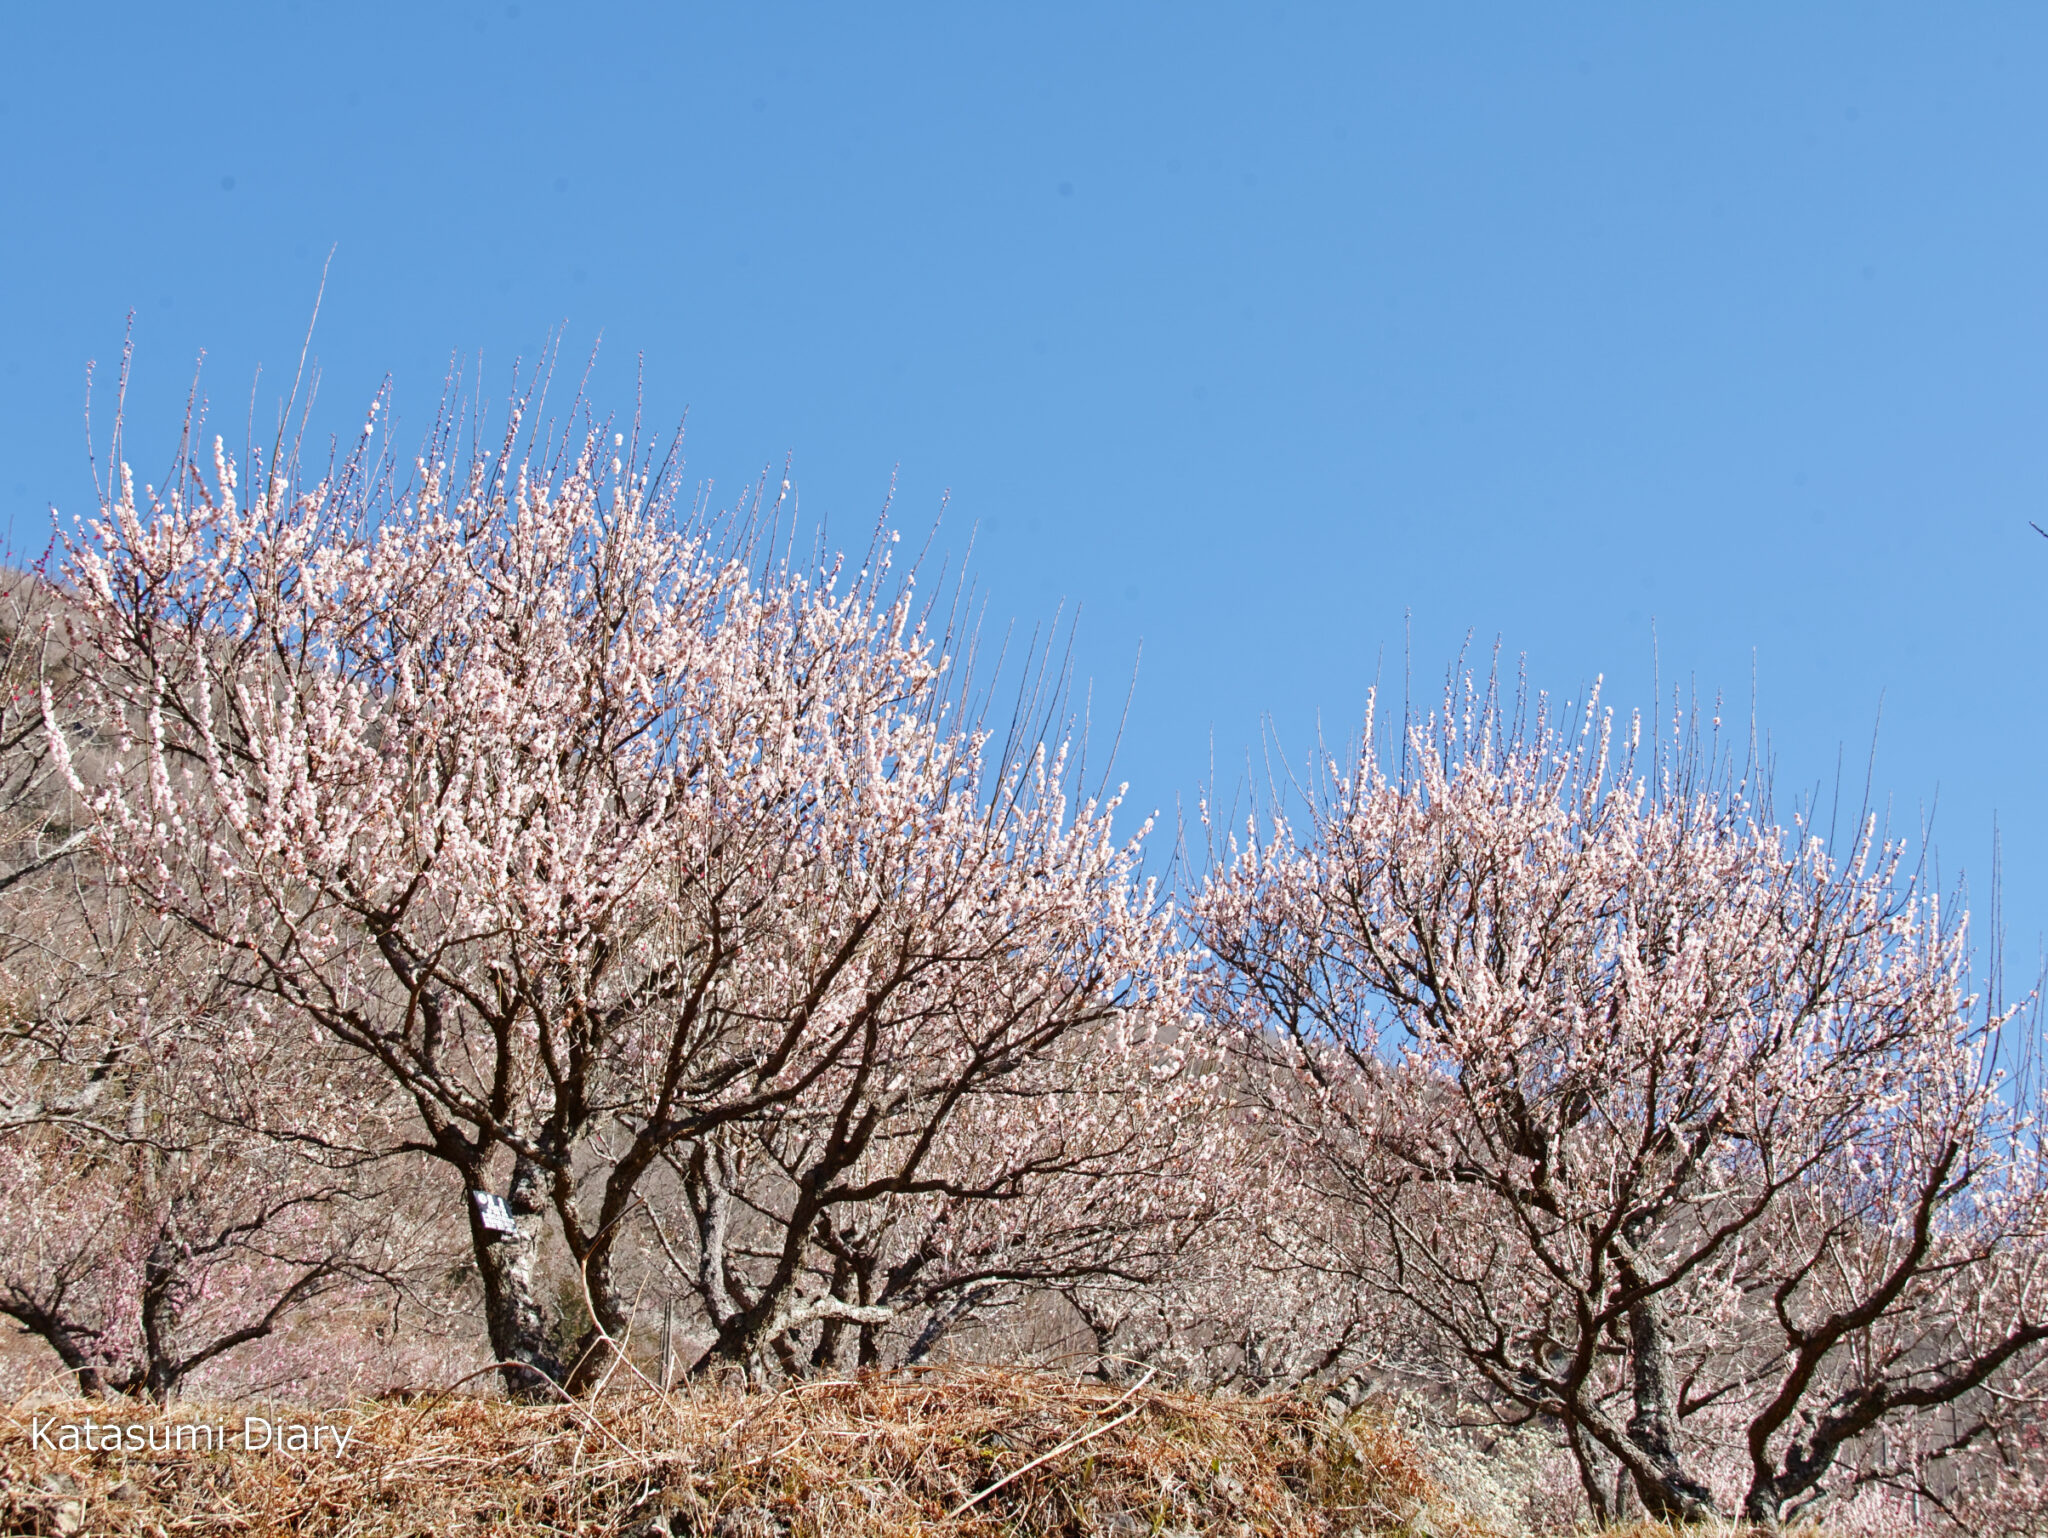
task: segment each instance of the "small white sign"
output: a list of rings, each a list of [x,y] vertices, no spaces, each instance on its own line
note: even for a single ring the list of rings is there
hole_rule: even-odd
[[[487,1230],[502,1234],[516,1234],[518,1230],[516,1223],[504,1199],[497,1195],[486,1191],[472,1190],[472,1197],[481,1223]]]

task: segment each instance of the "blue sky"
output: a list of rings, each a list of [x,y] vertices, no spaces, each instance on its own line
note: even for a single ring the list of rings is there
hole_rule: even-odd
[[[708,6],[551,3],[273,4],[10,6],[0,27],[0,512],[16,552],[42,548],[50,508],[85,510],[84,366],[110,367],[136,312],[130,443],[140,471],[162,464],[200,351],[216,421],[233,430],[284,388],[328,249],[336,248],[317,342],[326,425],[345,429],[389,373],[400,445],[427,425],[452,356],[479,357],[492,395],[559,329],[574,357],[603,336],[593,395],[626,408],[641,359],[653,418],[688,416],[689,473],[729,497],[790,454],[805,511],[852,540],[895,485],[904,524],[925,522],[951,490],[950,535],[973,528],[993,625],[1080,605],[1079,667],[1119,702],[1141,643],[1144,657],[1120,762],[1142,807],[1171,809],[1214,769],[1228,789],[1268,721],[1288,754],[1352,731],[1373,678],[1435,680],[1471,633],[1562,695],[1603,674],[1613,703],[1649,705],[1653,668],[1748,719],[1752,687],[1785,792],[1863,770],[1883,702],[1875,783],[1903,828],[1935,804],[1943,876],[1967,869],[1983,907],[1995,819],[2002,830],[2012,959],[2029,973],[2048,919],[2043,617],[2048,515],[2048,11],[2014,6]]]

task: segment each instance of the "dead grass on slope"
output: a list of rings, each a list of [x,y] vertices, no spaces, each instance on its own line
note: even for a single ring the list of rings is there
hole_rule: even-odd
[[[174,1404],[166,1414],[73,1401],[0,1411],[0,1531],[13,1534],[598,1535],[879,1538],[883,1535],[1156,1534],[1364,1535],[1424,1531],[1448,1538],[1474,1531],[1441,1507],[1413,1446],[1369,1409],[1338,1425],[1304,1399],[1211,1397],[1146,1386],[1133,1390],[1014,1370],[957,1370],[800,1383],[780,1391],[611,1394],[591,1405],[532,1408],[479,1399],[368,1405],[317,1415],[302,1409]],[[157,1426],[203,1421],[237,1430],[248,1415],[348,1428],[347,1453],[216,1452],[54,1452],[32,1439],[32,1423]]]

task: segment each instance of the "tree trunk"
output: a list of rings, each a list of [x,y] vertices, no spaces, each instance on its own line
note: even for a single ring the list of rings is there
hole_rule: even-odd
[[[860,1368],[878,1368],[881,1364],[880,1341],[880,1326],[865,1321],[859,1326],[857,1361]],[[859,1303],[863,1306],[873,1306],[875,1302],[874,1285],[878,1262],[871,1256],[865,1256],[859,1265],[857,1273]]]
[[[0,1313],[17,1321],[24,1329],[45,1341],[75,1378],[81,1398],[102,1399],[108,1394],[106,1382],[81,1339],[81,1333],[49,1309],[16,1295],[0,1303]]]
[[[1639,1300],[1628,1310],[1633,1374],[1633,1412],[1627,1428],[1628,1437],[1647,1462],[1634,1470],[1636,1490],[1650,1516],[1665,1521],[1698,1522],[1719,1516],[1708,1486],[1685,1469],[1680,1453],[1677,1377],[1661,1307],[1655,1296]]]
[[[934,1303],[930,1314],[905,1354],[905,1365],[919,1365],[925,1363],[951,1330],[978,1307],[996,1295],[997,1288],[982,1285]],[[1106,1350],[1107,1342],[1103,1332],[1090,1321],[1086,1321],[1100,1348]]]
[[[466,1192],[473,1248],[483,1286],[486,1320],[493,1352],[510,1396],[528,1402],[554,1399],[549,1385],[561,1385],[566,1375],[553,1346],[550,1316],[534,1290],[534,1270],[544,1229],[546,1211],[539,1168],[523,1157],[516,1161],[506,1200],[518,1231],[507,1235],[487,1228],[473,1195]]]
[[[626,1308],[621,1305],[613,1280],[614,1228],[602,1232],[586,1253],[580,1265],[584,1293],[592,1322],[580,1341],[565,1385],[571,1393],[582,1394],[595,1386],[611,1368],[617,1345],[625,1339],[631,1325]]]
[[[1785,1509],[1803,1496],[1810,1497],[1835,1460],[1839,1443],[1825,1434],[1825,1420],[1813,1436],[1806,1440],[1795,1439],[1784,1453],[1782,1468],[1774,1474],[1757,1470],[1744,1500],[1744,1514],[1747,1521],[1775,1527],[1785,1520]]]
[[[1566,1415],[1564,1423],[1567,1439],[1573,1455],[1590,1516],[1596,1527],[1603,1528],[1609,1525],[1614,1510],[1602,1483],[1600,1467],[1591,1442],[1576,1419]],[[1624,1465],[1618,1477],[1627,1478],[1627,1472]]]
[[[811,1357],[811,1365],[814,1371],[828,1371],[837,1369],[848,1320],[833,1316],[822,1323],[817,1343]],[[855,1267],[849,1256],[843,1253],[834,1256],[834,1268],[829,1290],[833,1296],[845,1300],[855,1277]]]
[[[144,1351],[139,1392],[152,1403],[167,1404],[179,1376],[176,1355],[176,1331],[183,1301],[182,1270],[187,1257],[176,1202],[161,1225],[144,1264],[140,1314]]]

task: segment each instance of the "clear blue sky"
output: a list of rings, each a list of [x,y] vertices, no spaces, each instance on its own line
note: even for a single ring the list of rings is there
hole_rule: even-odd
[[[729,495],[790,453],[805,509],[851,539],[897,483],[905,523],[926,520],[950,487],[955,535],[974,525],[995,621],[1081,604],[1081,669],[1118,698],[1141,640],[1144,664],[1120,762],[1142,804],[1171,810],[1209,771],[1234,780],[1267,715],[1290,753],[1351,730],[1375,673],[1398,683],[1407,621],[1419,678],[1437,678],[1468,632],[1524,656],[1535,682],[1563,694],[1604,673],[1617,704],[1649,703],[1654,621],[1664,673],[1747,713],[1752,681],[1784,787],[1861,773],[1882,699],[1877,785],[1907,827],[1938,797],[1943,874],[1969,869],[1982,907],[1995,815],[2003,829],[2013,959],[2028,971],[2048,919],[2048,810],[2041,797],[2048,540],[2048,316],[2048,9],[2014,6],[835,5],[271,4],[7,6],[0,58],[0,507],[15,551],[41,549],[51,506],[80,512],[90,496],[80,415],[87,359],[112,366],[131,307],[139,359],[130,437],[139,470],[160,467],[199,351],[217,423],[240,427],[258,363],[266,412],[289,375],[323,258],[337,246],[318,340],[327,426],[346,427],[390,373],[402,445],[427,424],[451,354],[481,355],[491,393],[560,326],[574,355],[603,335],[595,395],[626,406],[640,355],[654,417],[689,416],[690,473]]]

